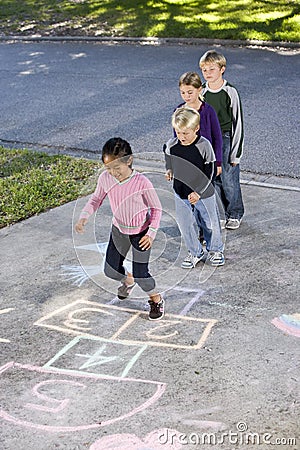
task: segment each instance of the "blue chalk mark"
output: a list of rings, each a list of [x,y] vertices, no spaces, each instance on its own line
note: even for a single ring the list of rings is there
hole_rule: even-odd
[[[124,348],[129,347],[135,347],[139,349],[130,359],[121,373],[120,378],[125,378],[138,359],[148,346],[147,344],[142,345],[126,343],[121,343],[121,342],[103,338],[99,338],[82,335],[76,337],[64,347],[51,359],[42,367],[47,368],[53,368],[59,371],[61,370],[76,374],[88,373],[95,374],[95,372],[83,371],[83,369],[94,367],[98,365],[103,365],[118,359],[123,362],[124,357],[121,358],[119,355],[107,356],[103,355],[103,351],[107,348],[107,344],[115,344]],[[87,340],[100,342],[104,344],[92,355],[86,354],[77,354],[75,355],[86,358],[90,358],[86,362],[79,367],[79,370],[69,369],[62,369],[54,365],[61,357],[67,353],[82,340]],[[110,375],[97,373],[98,376],[108,376]]]
[[[180,311],[179,315],[181,315],[185,316],[190,310],[194,304],[198,302],[201,297],[202,297],[205,292],[206,291],[200,290],[199,290],[195,296],[191,299],[189,303],[187,303],[185,307]]]

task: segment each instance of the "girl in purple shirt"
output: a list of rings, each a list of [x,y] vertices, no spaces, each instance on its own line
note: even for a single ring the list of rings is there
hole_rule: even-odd
[[[217,115],[213,107],[206,103],[201,95],[202,87],[202,83],[199,75],[195,72],[187,72],[182,74],[179,80],[179,88],[181,96],[184,101],[185,102],[178,105],[176,109],[183,106],[188,106],[198,111],[200,115],[200,129],[198,134],[208,139],[212,146],[216,157],[217,172],[216,175],[220,175],[222,168],[222,134],[221,129]],[[176,135],[174,131],[174,136]]]

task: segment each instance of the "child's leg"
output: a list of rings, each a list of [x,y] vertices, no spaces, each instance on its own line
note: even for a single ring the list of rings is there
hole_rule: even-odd
[[[200,256],[202,252],[202,246],[198,238],[199,237],[198,226],[194,215],[192,206],[187,199],[186,201],[175,194],[175,201],[176,217],[177,223],[186,246],[189,252],[194,256]]]
[[[201,217],[201,221],[203,225],[204,235],[206,242],[206,247],[208,251],[217,252],[223,252],[224,246],[222,240],[221,230],[219,217],[217,209],[216,199],[215,195],[207,198],[201,199],[195,204],[195,207],[199,213]]]
[[[233,167],[229,164],[226,169],[222,172],[221,176],[222,180],[222,185],[227,202],[226,216],[227,218],[236,219],[240,220],[244,214],[244,208],[240,184],[240,168],[239,164]]]
[[[215,192],[217,204],[219,218],[221,222],[225,224],[226,218],[226,208],[228,204],[224,192],[222,185],[221,176],[220,174],[215,180],[214,182]]]
[[[145,231],[136,235],[131,235],[130,240],[132,245],[133,263],[133,275],[135,280],[142,290],[148,294],[149,298],[149,303],[150,307],[149,318],[151,320],[158,320],[162,318],[164,314],[164,301],[161,295],[155,288],[155,282],[154,278],[150,275],[148,266],[150,257],[151,250],[141,250],[139,246],[139,242],[142,236],[146,235],[147,229]]]
[[[220,176],[221,180],[222,190],[223,195],[225,196],[224,205],[226,212],[226,218],[236,219],[240,220],[244,214],[244,208],[240,184],[240,168],[239,164],[233,167],[230,163],[230,146],[231,146],[229,133],[225,133],[223,136],[223,155],[222,172]]]
[[[148,293],[149,297],[157,295],[155,292],[155,282],[154,278],[150,275],[148,266],[149,262],[151,249],[147,250],[141,250],[139,243],[140,239],[146,234],[147,230],[145,230],[139,234],[133,235],[129,235],[129,238],[132,245],[132,255],[133,259],[132,263],[133,269],[133,275],[134,279],[144,292]]]
[[[131,274],[127,274],[123,265],[124,260],[129,250],[131,244],[128,235],[123,234],[113,225],[112,228],[109,243],[107,248],[105,264],[104,268],[104,272],[106,276],[112,279],[125,282],[127,284],[133,284],[133,280]],[[132,283],[130,282],[132,278]]]

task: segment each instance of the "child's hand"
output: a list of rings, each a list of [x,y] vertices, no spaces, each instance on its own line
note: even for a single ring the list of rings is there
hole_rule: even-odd
[[[198,193],[194,192],[193,192],[188,195],[188,199],[190,203],[191,204],[193,205],[197,203],[200,198],[200,195]]]
[[[216,176],[219,176],[222,172],[222,168],[223,167],[219,166],[217,168]]]
[[[166,177],[167,181],[171,181],[173,178],[173,174],[171,169],[168,169],[165,174],[165,179]]]
[[[87,218],[83,218],[79,220],[75,225],[75,227],[74,227],[76,232],[81,234],[84,233],[85,230],[84,229],[85,226],[88,221],[88,219]]]
[[[142,250],[149,250],[151,248],[153,241],[153,240],[150,236],[146,235],[142,237],[139,242],[139,245]]]

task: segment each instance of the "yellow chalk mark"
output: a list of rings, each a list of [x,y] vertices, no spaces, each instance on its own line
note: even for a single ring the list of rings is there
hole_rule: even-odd
[[[105,311],[100,308],[81,308],[83,309],[78,309],[74,311],[69,312],[67,320],[62,323],[66,326],[66,327],[76,329],[81,331],[85,331],[90,330],[92,329],[87,327],[77,325],[76,323],[87,324],[91,323],[87,320],[74,318],[74,315],[78,313],[78,314],[82,314],[86,312],[91,312],[91,311],[99,313],[100,312],[104,314],[110,315],[114,315],[113,314],[107,311]]]
[[[183,315],[166,314],[164,320],[160,325],[156,326],[150,331],[146,331],[145,335],[148,339],[151,335],[151,340],[135,339],[129,339],[121,336],[140,317],[148,316],[148,312],[111,305],[101,304],[94,302],[83,300],[76,300],[76,301],[58,309],[50,313],[36,321],[35,325],[66,333],[78,335],[84,331],[84,334],[93,338],[103,338],[111,340],[116,340],[121,343],[131,345],[141,344],[159,347],[165,347],[181,349],[199,349],[203,346],[209,335],[212,328],[218,321],[214,319],[206,319],[195,317],[191,317]],[[130,313],[130,318],[111,336],[101,336],[94,334],[87,328],[80,329],[79,322],[76,326],[76,321],[73,316],[74,312],[80,313],[90,309],[96,312],[103,313],[111,315],[115,312],[123,312]],[[173,335],[162,335],[154,336],[153,332],[163,325],[168,320],[169,327],[172,322],[174,326],[178,323],[188,322],[193,326],[200,323],[205,324],[204,328],[199,334],[199,341],[193,345],[181,343],[161,342],[164,339],[170,338],[180,334],[177,330],[172,331]],[[55,324],[50,321],[55,318],[60,320],[61,324]],[[66,327],[66,321],[72,319],[68,327]],[[59,317],[63,313],[65,317]]]
[[[15,308],[8,308],[0,310],[0,314],[4,314],[9,312],[15,310]],[[6,343],[10,343],[10,340],[2,338],[0,338],[0,342]]]
[[[139,315],[139,313],[135,314],[122,325],[119,329],[111,338],[112,339],[116,339],[132,322],[136,320],[136,319]]]
[[[4,314],[9,312],[15,310],[15,308],[5,308],[7,309],[0,310],[0,314]]]
[[[176,330],[172,333],[162,335],[158,334],[155,334],[155,331],[158,330],[168,327],[173,325],[180,324],[180,321],[164,320],[164,321],[157,326],[156,326],[152,329],[146,332],[146,336],[149,338],[160,339],[166,339],[178,335],[178,331]]]

